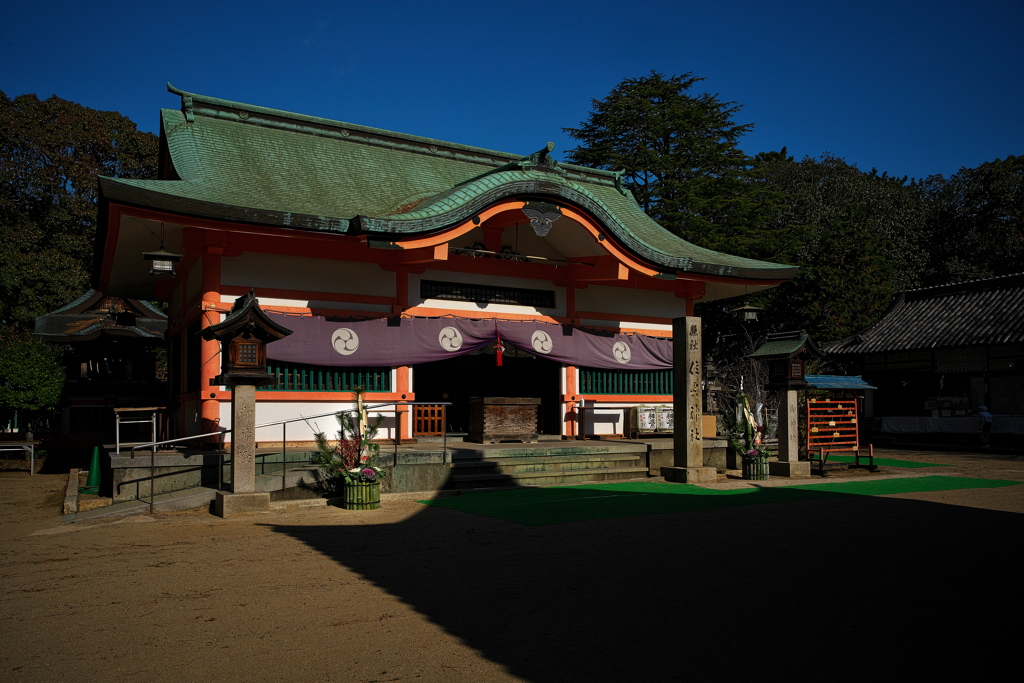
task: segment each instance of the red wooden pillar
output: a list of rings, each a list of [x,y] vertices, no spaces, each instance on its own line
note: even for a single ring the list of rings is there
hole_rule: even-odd
[[[415,401],[415,395],[412,391],[411,380],[411,368],[408,366],[398,366],[396,369],[396,385],[393,391],[402,401]],[[400,441],[412,437],[411,428],[406,427],[409,410],[409,406],[397,406],[397,413],[396,436]]]
[[[215,340],[201,339],[200,344],[199,396],[200,406],[200,427],[201,433],[217,431],[220,420],[220,402],[216,397],[218,388],[210,384],[211,380],[219,374],[220,366],[218,355],[220,351],[220,344]],[[202,269],[200,333],[207,328],[220,322],[221,316],[216,310],[221,304],[220,288],[221,266],[221,256],[207,251],[201,258],[199,265]]]
[[[579,403],[578,386],[578,369],[574,366],[566,366],[564,392],[562,396],[564,415],[562,435],[564,439],[575,439],[579,438],[577,426],[578,422],[578,407]]]

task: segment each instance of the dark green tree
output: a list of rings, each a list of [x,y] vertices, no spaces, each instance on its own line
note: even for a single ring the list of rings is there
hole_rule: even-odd
[[[64,369],[59,360],[60,349],[31,340],[26,335],[13,333],[9,330],[0,329],[0,417],[5,423],[18,413],[22,422],[36,414],[55,408],[60,399],[65,376]]]
[[[753,124],[735,124],[732,119],[742,107],[732,102],[723,102],[715,95],[689,92],[702,79],[689,73],[668,77],[653,70],[647,77],[623,80],[603,100],[592,100],[592,113],[579,127],[563,129],[581,145],[567,152],[567,160],[576,164],[624,172],[623,180],[643,209],[660,224],[692,242],[713,248],[724,234],[740,232],[751,223],[750,213],[760,205],[741,181],[748,159],[738,146],[739,138],[753,128]]]
[[[11,99],[0,91],[0,240],[5,246],[0,262],[0,325],[27,329],[37,316],[71,301],[88,288],[97,218],[98,175],[138,178],[155,178],[159,145],[155,135],[138,131],[134,123],[118,113],[93,110],[54,96],[42,101],[34,95],[22,95]]]
[[[1016,273],[1024,269],[1024,156],[1008,156],[971,169],[963,168],[947,179],[940,175],[932,176],[920,183],[919,187],[928,206],[927,239],[930,254],[926,284],[936,285]]]
[[[894,292],[918,286],[926,259],[924,232],[925,207],[916,188],[905,180],[874,171],[866,172],[830,154],[797,161],[784,150],[755,156],[747,181],[788,201],[785,207],[768,216],[756,232],[762,238],[751,243],[748,256],[798,265],[802,268],[794,280],[754,298],[754,302],[767,308],[765,317],[772,329],[806,329],[819,341],[839,338],[875,322],[886,309]]]

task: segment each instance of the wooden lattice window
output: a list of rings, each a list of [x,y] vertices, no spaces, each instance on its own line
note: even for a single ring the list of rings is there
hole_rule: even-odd
[[[274,361],[269,361],[267,368],[270,375],[275,378],[275,382],[258,388],[261,391],[284,391],[349,392],[359,388],[369,392],[391,392],[391,369],[384,367],[343,367],[321,366]]]
[[[651,395],[673,395],[673,378],[671,370],[640,371],[636,370],[611,370],[591,368],[580,368],[579,381],[579,392],[585,394]]]

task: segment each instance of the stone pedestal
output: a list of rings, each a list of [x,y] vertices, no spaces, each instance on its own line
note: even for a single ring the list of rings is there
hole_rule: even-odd
[[[236,493],[255,493],[255,457],[256,453],[255,438],[256,411],[255,402],[255,385],[244,384],[232,387],[232,402],[231,406],[232,418],[231,453],[232,457],[231,478],[231,492]]]
[[[672,467],[661,467],[661,474],[667,482],[682,483],[690,483],[713,482],[717,480],[717,470],[713,467],[682,467],[674,466]]]
[[[270,509],[270,494],[256,492],[255,479],[255,457],[256,453],[255,430],[256,420],[255,393],[256,387],[251,384],[240,384],[232,387],[231,492],[217,492],[214,504],[214,512],[217,516],[224,517],[245,512],[266,511]]]
[[[781,388],[778,392],[779,405],[778,414],[778,462],[771,462],[769,466],[771,476],[790,477],[810,477],[810,462],[799,462],[799,446],[798,393],[795,389]]]
[[[795,462],[769,461],[769,474],[774,477],[807,478],[811,476],[810,462],[805,461],[801,462]]]
[[[270,496],[269,492],[261,493],[257,492],[247,493],[235,493],[218,491],[215,495],[214,506],[214,514],[222,518],[240,513],[270,511]]]

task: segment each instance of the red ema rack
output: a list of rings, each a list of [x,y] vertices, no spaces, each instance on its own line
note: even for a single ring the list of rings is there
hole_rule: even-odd
[[[859,437],[857,415],[857,403],[855,399],[841,400],[825,400],[807,399],[807,447],[809,452],[853,451],[859,449]]]
[[[865,467],[872,472],[878,471],[874,461],[873,445],[868,445],[868,455],[862,456],[859,448],[858,407],[856,399],[836,400],[826,400],[808,399],[806,403],[807,407],[807,456],[812,464],[812,470],[817,468],[822,476],[827,476],[826,471],[831,468],[852,467]],[[828,453],[840,451],[853,451],[855,455],[853,463],[848,465],[844,463],[828,463]],[[867,465],[862,465],[860,461],[863,456],[867,458]]]

